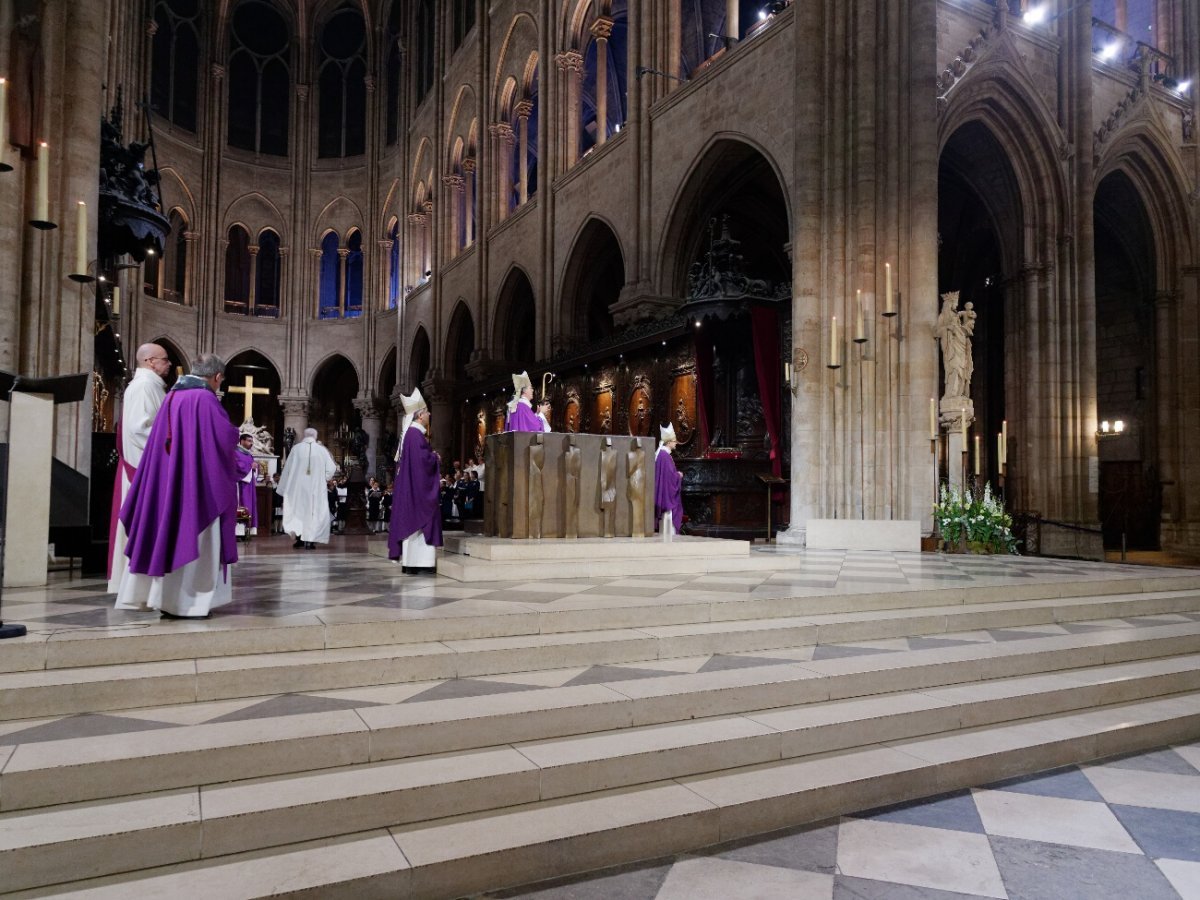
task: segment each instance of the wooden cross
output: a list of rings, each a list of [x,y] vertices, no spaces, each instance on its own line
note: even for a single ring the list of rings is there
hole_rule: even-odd
[[[252,406],[254,395],[270,395],[270,390],[267,388],[258,388],[254,387],[254,380],[252,375],[247,375],[243,386],[232,386],[227,388],[227,392],[232,393],[236,393],[244,395],[244,413],[243,422],[252,420]]]

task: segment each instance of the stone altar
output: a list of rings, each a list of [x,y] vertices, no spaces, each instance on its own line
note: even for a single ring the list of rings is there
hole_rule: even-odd
[[[515,539],[625,537],[653,536],[654,526],[654,468],[652,462],[656,446],[654,438],[581,434],[512,432],[488,436],[485,448],[485,462],[488,475],[484,528],[487,536]]]

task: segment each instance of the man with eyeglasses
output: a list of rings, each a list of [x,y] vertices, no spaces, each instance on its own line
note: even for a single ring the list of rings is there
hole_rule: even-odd
[[[152,425],[166,393],[165,377],[170,370],[170,362],[163,347],[152,342],[138,347],[136,358],[137,367],[123,394],[121,414],[117,428],[118,471],[114,484],[109,536],[108,592],[117,593],[127,565],[127,559],[124,552],[127,539],[124,527],[119,520],[119,513],[143,454]]]

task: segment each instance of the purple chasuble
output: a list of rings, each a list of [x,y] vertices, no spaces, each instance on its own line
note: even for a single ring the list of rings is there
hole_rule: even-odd
[[[660,530],[662,515],[667,512],[673,513],[673,523],[677,532],[683,524],[683,512],[681,496],[682,475],[678,472],[671,453],[665,450],[656,453],[655,468],[655,530]]]
[[[198,377],[182,376],[167,395],[155,419],[143,456],[119,516],[129,537],[125,549],[131,573],[160,577],[199,559],[199,535],[219,519],[221,524],[221,562],[226,565],[237,562],[235,527],[237,499],[235,458],[238,434],[213,391]]]
[[[393,491],[392,515],[389,525],[389,559],[400,559],[403,541],[417,531],[421,531],[427,544],[434,547],[443,545],[439,498],[440,492],[440,465],[425,436],[417,426],[410,426],[404,434],[401,456],[397,466]]]
[[[238,504],[249,509],[250,517],[247,527],[252,528],[257,528],[258,524],[256,487],[257,477],[248,482],[243,481],[247,474],[255,468],[256,462],[253,455],[247,452],[239,445],[236,449],[234,462],[237,473]]]
[[[515,410],[508,416],[505,429],[506,432],[535,432],[540,433],[544,431],[542,422],[528,405],[518,402]]]

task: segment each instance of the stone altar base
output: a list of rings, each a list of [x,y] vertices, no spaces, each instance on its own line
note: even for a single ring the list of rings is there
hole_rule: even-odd
[[[810,549],[824,549],[878,551],[906,551],[919,552],[921,548],[921,536],[920,523],[915,520],[897,520],[811,519],[806,522],[806,546]]]
[[[466,534],[445,534],[443,551],[438,555],[437,574],[463,582],[504,581],[515,579],[526,581],[580,577],[721,573],[780,569],[789,563],[767,555],[750,555],[750,542],[678,535],[668,545],[658,536],[643,538],[601,538],[517,540]],[[372,541],[368,545],[369,554],[387,558],[387,541]]]

